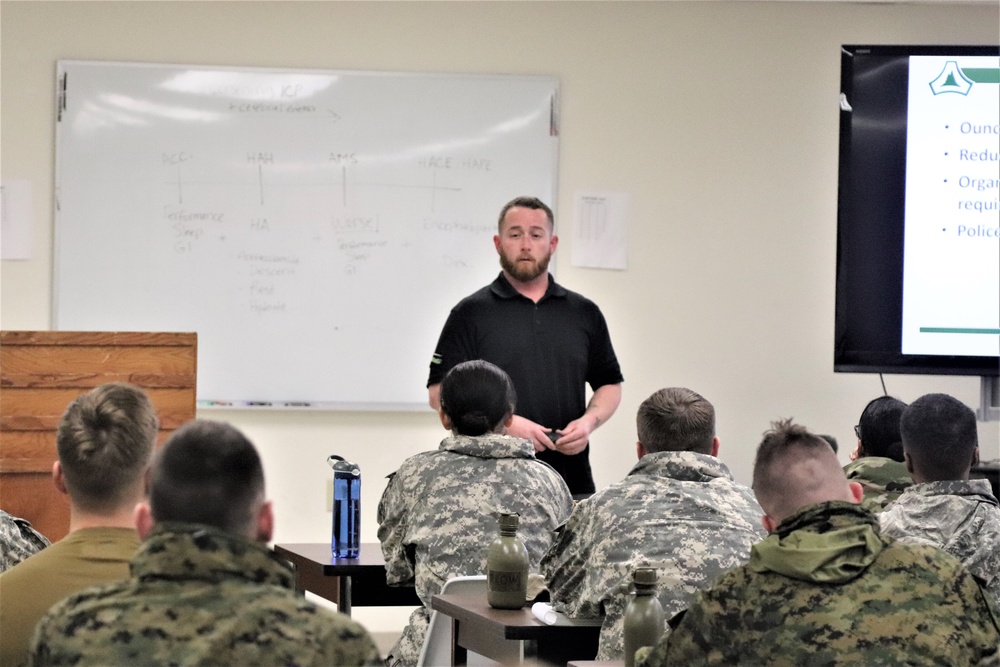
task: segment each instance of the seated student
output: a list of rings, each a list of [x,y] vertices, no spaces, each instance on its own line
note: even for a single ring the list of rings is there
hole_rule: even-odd
[[[37,622],[52,605],[69,595],[95,584],[123,579],[129,576],[128,564],[139,545],[132,514],[136,504],[143,499],[145,477],[153,452],[158,426],[155,408],[141,388],[122,383],[110,383],[98,387],[76,398],[65,411],[56,432],[57,461],[53,465],[53,482],[59,491],[69,496],[70,510],[69,533],[61,540],[0,575],[0,665],[20,665],[27,661],[31,637]]]
[[[894,397],[882,396],[869,402],[863,411],[855,430],[858,440],[857,447],[851,455],[852,462],[843,468],[848,479],[860,483],[864,492],[864,503],[874,511],[879,511],[896,498],[913,482],[903,462],[903,448],[900,433],[900,418],[907,405]]]
[[[38,625],[30,655],[34,665],[347,665],[378,664],[379,656],[372,639],[362,627],[345,616],[319,608],[294,592],[294,572],[289,564],[267,547],[273,528],[272,505],[265,498],[262,465],[254,446],[234,427],[220,422],[196,421],[184,425],[173,434],[154,459],[149,478],[149,501],[135,507],[135,524],[143,542],[131,564],[132,579],[81,591],[53,607]]]
[[[378,507],[379,535],[386,564],[389,585],[413,585],[424,606],[414,611],[400,641],[391,649],[388,664],[415,665],[421,651],[429,619],[431,598],[452,577],[486,574],[486,549],[499,533],[499,513],[516,511],[520,516],[518,535],[525,545],[533,568],[551,544],[553,532],[569,515],[573,502],[564,480],[548,465],[535,458],[532,442],[503,434],[516,408],[516,396],[509,375],[491,363],[479,360],[458,364],[445,376],[440,389],[440,419],[453,434],[443,440],[437,450],[410,456],[391,477]]]
[[[4,572],[25,559],[50,545],[49,540],[31,526],[27,520],[13,516],[0,509],[0,573]]]
[[[573,617],[604,617],[597,660],[622,659],[624,647],[623,620],[631,589],[633,570],[641,564],[659,568],[658,596],[667,618],[685,608],[694,592],[711,584],[719,574],[748,561],[751,546],[766,535],[759,522],[762,511],[749,488],[736,483],[726,465],[716,458],[721,443],[715,433],[715,413],[712,404],[695,392],[684,388],[660,389],[642,403],[638,410],[636,451],[639,461],[624,480],[600,491],[591,498],[580,502],[541,565],[555,608]]]
[[[928,394],[914,401],[903,414],[901,426],[906,463],[915,483],[879,516],[882,532],[904,541],[937,546],[961,560],[972,574],[978,579],[1000,609],[1000,505],[986,479],[970,479],[970,467],[978,463],[978,442],[975,412],[954,398],[944,394]]]
[[[697,594],[685,614],[670,621],[674,629],[646,656],[640,655],[642,665],[894,665],[903,664],[972,665],[996,651],[1000,640],[1000,622],[972,575],[953,557],[931,546],[905,544],[880,534],[876,515],[861,505],[862,491],[859,484],[847,481],[834,453],[823,440],[790,421],[780,422],[764,436],[754,463],[753,488],[764,511],[763,524],[771,535],[753,547],[750,562],[721,576],[710,589]]]

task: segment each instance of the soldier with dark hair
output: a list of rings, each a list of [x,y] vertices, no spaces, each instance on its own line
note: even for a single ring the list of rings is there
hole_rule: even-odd
[[[900,419],[907,404],[898,399],[888,396],[881,396],[869,402],[864,409],[855,430],[858,441],[856,449],[851,454],[852,462],[843,468],[848,479],[860,483],[864,491],[864,504],[874,511],[879,511],[899,496],[913,482],[903,462],[903,447],[900,432]]]
[[[763,524],[771,535],[753,547],[749,563],[722,575],[710,589],[696,595],[685,614],[672,620],[673,631],[648,654],[640,656],[642,665],[763,665],[910,664],[973,665],[998,650],[1000,623],[977,582],[955,558],[931,546],[905,544],[880,534],[876,515],[859,504],[863,494],[859,484],[848,481],[827,442],[789,421],[779,422],[764,436],[755,461],[752,486],[764,511]]]
[[[441,442],[437,450],[420,453],[405,460],[389,480],[378,507],[379,535],[386,564],[389,585],[414,586],[424,605],[413,612],[399,642],[390,650],[389,665],[414,665],[419,657],[429,621],[431,599],[451,577],[485,574],[487,545],[497,536],[500,512],[519,513],[518,535],[524,543],[534,570],[551,543],[553,531],[569,516],[573,502],[564,480],[548,465],[536,459],[532,442],[504,434],[516,408],[516,397],[510,377],[497,366],[479,359],[458,364],[444,377],[440,389],[440,420],[452,434]]]
[[[222,422],[196,421],[179,428],[154,459],[149,484],[149,502],[136,506],[135,523],[143,543],[131,564],[132,579],[80,592],[52,608],[37,627],[32,650],[33,665],[223,664],[342,665],[379,664],[377,649],[366,631],[347,617],[320,608],[294,593],[294,573],[289,565],[266,546],[274,529],[271,504],[265,497],[262,465],[254,446],[235,428]]]
[[[915,482],[879,517],[883,532],[903,541],[936,546],[957,557],[978,580],[1000,609],[1000,505],[986,479],[970,479],[970,468],[980,461],[975,413],[955,398],[944,394],[928,394],[914,401],[903,414],[901,426],[906,465]]]
[[[153,452],[159,423],[154,406],[142,388],[124,383],[107,383],[79,396],[67,408],[60,421],[56,435],[57,461],[53,463],[52,476],[55,487],[70,498],[69,533],[62,539],[0,575],[0,665],[22,665],[28,660],[31,637],[37,623],[51,606],[69,595],[99,583],[116,581],[129,575],[129,562],[139,545],[133,519],[133,508],[144,496],[145,477]]]
[[[666,388],[653,393],[638,409],[636,452],[639,460],[623,480],[580,502],[541,565],[555,607],[572,617],[595,618],[604,616],[597,660],[622,659],[624,650],[623,623],[635,567],[654,566],[659,574],[658,598],[668,616],[682,610],[695,592],[711,584],[718,575],[747,561],[751,546],[765,536],[759,522],[762,511],[749,488],[735,482],[727,466],[717,458],[720,442],[715,433],[715,409],[709,401],[687,388]]]

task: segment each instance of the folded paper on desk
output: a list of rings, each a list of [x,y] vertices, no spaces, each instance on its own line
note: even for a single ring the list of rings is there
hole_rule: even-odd
[[[553,610],[552,606],[543,602],[535,602],[531,608],[532,614],[539,620],[549,625],[556,623],[558,617],[557,612]]]

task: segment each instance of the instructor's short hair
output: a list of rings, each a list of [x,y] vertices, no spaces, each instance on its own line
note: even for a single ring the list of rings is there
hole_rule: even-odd
[[[554,214],[550,207],[536,197],[521,196],[513,199],[506,204],[501,210],[498,220],[498,231],[502,231],[502,227],[505,216],[510,209],[516,207],[526,208],[534,210],[543,210],[546,214],[550,226],[550,230],[554,230]]]
[[[512,381],[505,371],[492,363],[482,360],[473,360],[458,364],[448,372],[441,384],[440,397],[442,409],[451,421],[454,429],[461,435],[476,436],[496,431],[516,410],[516,394]]]
[[[88,512],[105,513],[114,511],[127,501],[134,502],[136,488],[141,492],[142,482],[152,456],[159,424],[154,406],[143,390],[130,384],[117,382],[102,385],[80,396],[70,403],[62,417],[56,433],[56,447],[67,491],[75,505]]]
[[[900,425],[904,449],[909,454],[914,466],[920,469],[924,474],[938,480],[961,479],[971,464],[974,451],[978,446],[976,417],[972,409],[953,397],[942,393],[931,393],[916,399],[903,412]]]
[[[646,399],[640,406],[637,413],[637,437],[647,452],[688,451],[710,454],[715,435],[715,413],[713,405],[699,394],[687,388],[673,387],[659,390]]]
[[[244,535],[252,529],[258,508],[264,500],[264,478],[261,460],[254,446],[246,436],[230,424],[217,421],[200,420],[187,423],[172,435],[154,459],[150,477],[149,498],[151,512],[156,523],[172,521],[209,525],[234,534]]]

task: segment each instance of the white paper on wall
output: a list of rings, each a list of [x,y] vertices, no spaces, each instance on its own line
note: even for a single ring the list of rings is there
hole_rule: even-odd
[[[0,259],[25,260],[32,258],[32,182],[27,180],[5,180],[0,183]]]
[[[572,265],[580,267],[626,270],[627,266],[627,232],[630,203],[630,197],[627,193],[613,192],[579,191],[575,197],[575,210],[571,259]]]

